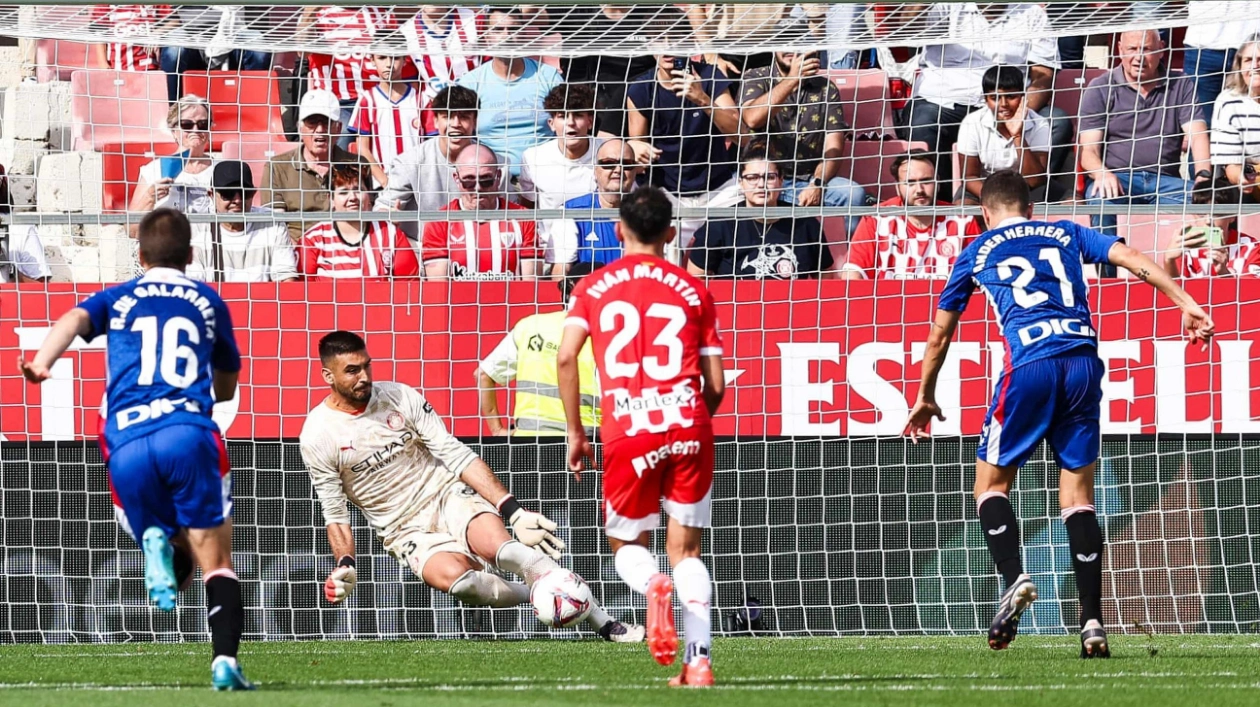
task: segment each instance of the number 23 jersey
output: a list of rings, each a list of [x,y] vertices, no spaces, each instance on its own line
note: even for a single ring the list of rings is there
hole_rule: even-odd
[[[602,434],[605,442],[643,433],[656,433],[711,424],[702,396],[700,357],[723,354],[713,299],[698,279],[666,260],[650,255],[628,255],[585,277],[574,290],[565,326],[578,326],[589,332],[600,378],[603,416]]]
[[[1081,263],[1107,263],[1110,249],[1120,239],[1104,235],[1070,221],[1045,222],[1020,219],[1007,220],[973,240],[958,257],[938,304],[938,309],[962,313],[976,287],[984,292],[993,310],[1006,343],[1006,370],[1034,361],[1054,357],[1081,347],[1096,349],[1096,336],[1087,299],[1088,292]]]

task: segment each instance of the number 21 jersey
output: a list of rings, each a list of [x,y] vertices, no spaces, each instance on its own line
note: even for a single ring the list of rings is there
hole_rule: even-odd
[[[602,390],[603,439],[606,443],[624,437],[711,424],[702,395],[700,357],[723,354],[713,299],[700,281],[677,266],[655,256],[631,254],[585,277],[574,290],[566,326],[579,326],[590,333]]]

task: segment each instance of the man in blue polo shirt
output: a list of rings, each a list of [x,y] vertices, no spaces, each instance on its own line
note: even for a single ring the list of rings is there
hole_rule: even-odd
[[[574,263],[609,263],[622,256],[622,246],[615,233],[615,220],[582,215],[581,209],[618,209],[623,196],[636,188],[636,180],[643,170],[643,166],[637,162],[633,151],[627,142],[619,139],[610,139],[603,142],[596,153],[595,180],[599,191],[565,201],[564,208],[578,211],[567,219],[560,221],[547,248],[546,259],[552,267],[552,277],[560,280]]]

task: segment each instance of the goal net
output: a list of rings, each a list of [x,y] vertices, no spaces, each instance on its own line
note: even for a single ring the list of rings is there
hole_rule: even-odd
[[[619,581],[602,531],[599,473],[575,481],[565,472],[563,439],[543,433],[557,422],[517,409],[525,392],[545,399],[546,381],[528,381],[515,358],[551,345],[544,337],[511,338],[522,318],[562,309],[562,272],[617,257],[616,204],[635,183],[662,186],[673,200],[678,237],[670,256],[709,280],[723,327],[728,395],[714,423],[720,439],[705,559],[714,575],[714,630],[782,635],[977,634],[987,625],[1001,592],[971,499],[977,441],[1005,354],[995,321],[978,297],[965,316],[939,383],[946,418],[918,445],[903,438],[937,294],[959,249],[982,228],[976,197],[985,174],[1015,168],[1031,186],[1037,218],[1074,220],[1116,233],[1176,274],[1216,320],[1219,338],[1203,350],[1181,339],[1176,310],[1126,273],[1092,270],[1090,300],[1106,370],[1096,504],[1105,535],[1104,610],[1109,631],[1243,633],[1260,621],[1260,431],[1253,344],[1260,336],[1260,215],[1255,211],[1260,109],[1260,2],[1143,2],[604,5],[574,2],[521,6],[171,5],[0,5],[1,162],[8,196],[0,245],[0,360],[33,355],[54,320],[87,295],[138,273],[134,227],[155,206],[179,208],[194,225],[193,276],[216,283],[231,308],[245,362],[238,398],[214,409],[233,464],[235,564],[247,602],[247,639],[543,637],[530,609],[475,610],[431,590],[386,553],[356,512],[360,586],[344,606],[325,603],[321,584],[335,563],[297,441],[305,416],[327,394],[313,350],[320,336],[339,327],[365,334],[378,378],[415,385],[521,501],[561,524],[566,558],[615,617],[643,620],[644,604]],[[207,639],[203,590],[196,582],[169,616],[146,605],[141,552],[115,523],[106,470],[96,442],[105,378],[105,339],[77,343],[41,387],[27,386],[8,364],[0,370],[0,643]],[[1021,520],[1025,565],[1042,594],[1020,631],[1075,632],[1079,614],[1052,453],[1043,447],[1020,473],[1011,499]]]

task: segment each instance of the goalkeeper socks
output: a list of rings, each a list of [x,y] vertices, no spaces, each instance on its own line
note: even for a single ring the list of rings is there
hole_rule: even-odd
[[[517,541],[513,540],[503,544],[496,553],[495,566],[499,568],[513,573],[522,578],[527,585],[531,585],[540,577],[555,569],[562,569],[559,565],[540,551],[534,548],[529,547]]]
[[[1009,499],[1005,493],[997,492],[986,492],[977,497],[977,508],[979,518],[991,556],[999,572],[1003,577],[1007,588],[1011,587],[1023,572],[1020,556],[1020,547],[1019,526]]]
[[[616,553],[614,559],[615,568],[619,576],[632,591],[646,595],[649,583],[653,575],[659,572],[656,559],[646,547],[634,544],[628,544],[622,546]]]
[[[1061,513],[1067,531],[1077,585],[1081,609],[1081,623],[1083,627],[1090,619],[1102,622],[1101,599],[1103,538],[1094,507],[1086,505],[1067,508]]]
[[[211,633],[214,656],[236,657],[243,631],[244,615],[240,584],[232,569],[224,568],[206,574],[205,583],[208,612],[207,618]]]
[[[495,608],[510,608],[528,602],[530,594],[527,586],[520,583],[510,582],[490,572],[469,570],[452,584],[448,593],[452,596],[467,604],[475,606],[487,606]]]
[[[712,594],[712,586],[709,570],[699,558],[684,558],[673,570],[675,592],[682,607],[685,645],[685,662],[689,664],[700,657],[708,658],[711,641],[711,623],[710,602]]]

